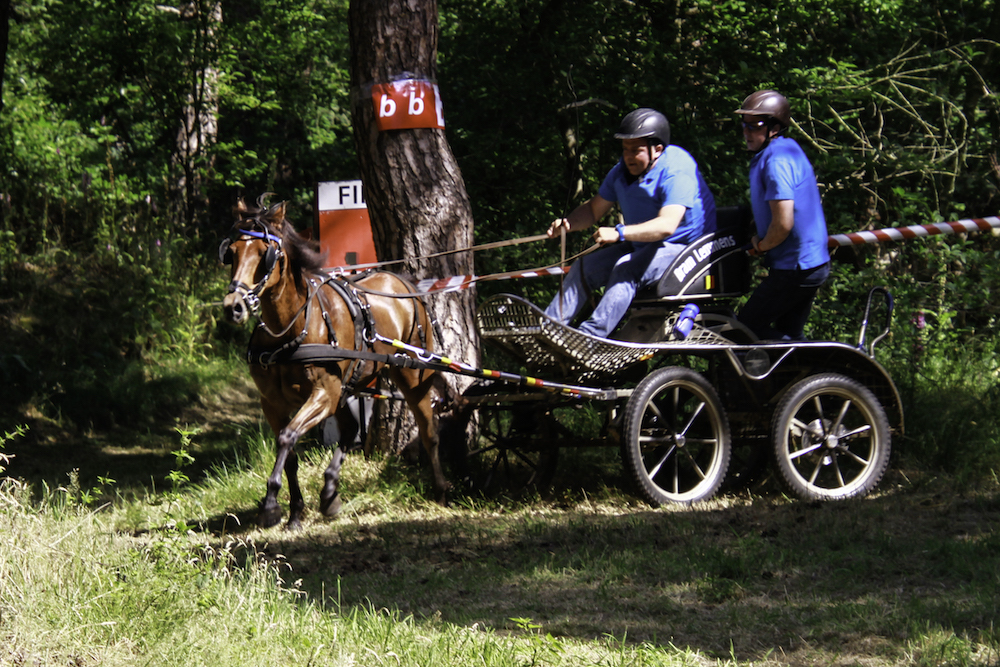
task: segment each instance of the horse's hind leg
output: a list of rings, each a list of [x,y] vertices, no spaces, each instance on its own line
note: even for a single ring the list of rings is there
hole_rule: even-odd
[[[342,446],[338,446],[334,451],[331,461],[324,474],[324,484],[320,496],[320,510],[324,516],[333,517],[337,515],[342,507],[338,489],[340,472],[346,454]]]
[[[346,451],[352,447],[359,428],[356,421],[346,408],[342,408],[338,414],[339,438],[340,445],[335,448],[330,462],[324,474],[324,484],[320,494],[320,510],[324,516],[333,517],[337,515],[341,508],[341,501],[338,490],[340,473],[343,462],[346,457]]]
[[[434,426],[435,424],[431,391],[431,376],[425,370],[407,372],[396,370],[392,375],[395,383],[403,394],[416,422],[422,443],[432,466],[437,502],[443,505],[447,504],[447,492],[452,488],[443,473],[439,455],[439,438]]]

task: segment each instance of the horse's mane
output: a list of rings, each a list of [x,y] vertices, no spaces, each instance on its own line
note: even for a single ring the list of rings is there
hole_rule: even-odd
[[[256,226],[262,226],[267,232],[282,238],[282,248],[288,258],[290,267],[297,281],[301,280],[302,272],[318,272],[326,265],[327,254],[321,251],[318,241],[305,238],[299,234],[285,216],[286,201],[269,206],[264,203],[266,194],[258,198],[256,206],[248,207],[241,200],[233,210],[237,218],[234,228],[250,229]]]

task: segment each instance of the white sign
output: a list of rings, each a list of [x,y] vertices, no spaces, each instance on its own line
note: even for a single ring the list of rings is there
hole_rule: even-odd
[[[366,203],[364,195],[364,191],[361,180],[344,181],[319,182],[317,187],[318,205],[318,210],[323,211],[358,209],[366,209]]]

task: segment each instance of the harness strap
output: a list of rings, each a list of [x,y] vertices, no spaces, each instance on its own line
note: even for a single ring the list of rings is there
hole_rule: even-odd
[[[366,361],[407,368],[427,368],[427,364],[405,354],[386,354],[363,350],[350,350],[319,344],[304,344],[278,358],[270,358],[268,363],[307,363],[317,365],[331,364],[346,360]]]
[[[330,276],[324,282],[330,286],[346,304],[355,328],[354,347],[360,351],[364,344],[371,348],[374,339],[368,333],[375,331],[367,301],[360,298],[359,293],[351,283],[338,277]],[[355,358],[349,366],[344,384],[345,391],[341,392],[340,408],[346,403],[347,396],[352,393],[355,386],[362,376],[364,371],[363,358]]]

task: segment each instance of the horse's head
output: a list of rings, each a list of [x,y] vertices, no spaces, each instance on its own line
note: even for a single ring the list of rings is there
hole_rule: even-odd
[[[260,309],[259,295],[280,279],[280,270],[276,271],[284,254],[282,232],[284,226],[285,202],[269,207],[263,205],[263,196],[258,199],[258,208],[249,209],[241,198],[234,210],[236,219],[229,236],[222,241],[219,248],[219,258],[222,263],[231,266],[231,281],[228,292],[223,301],[224,318],[235,324],[243,324],[251,313],[258,316]]]

